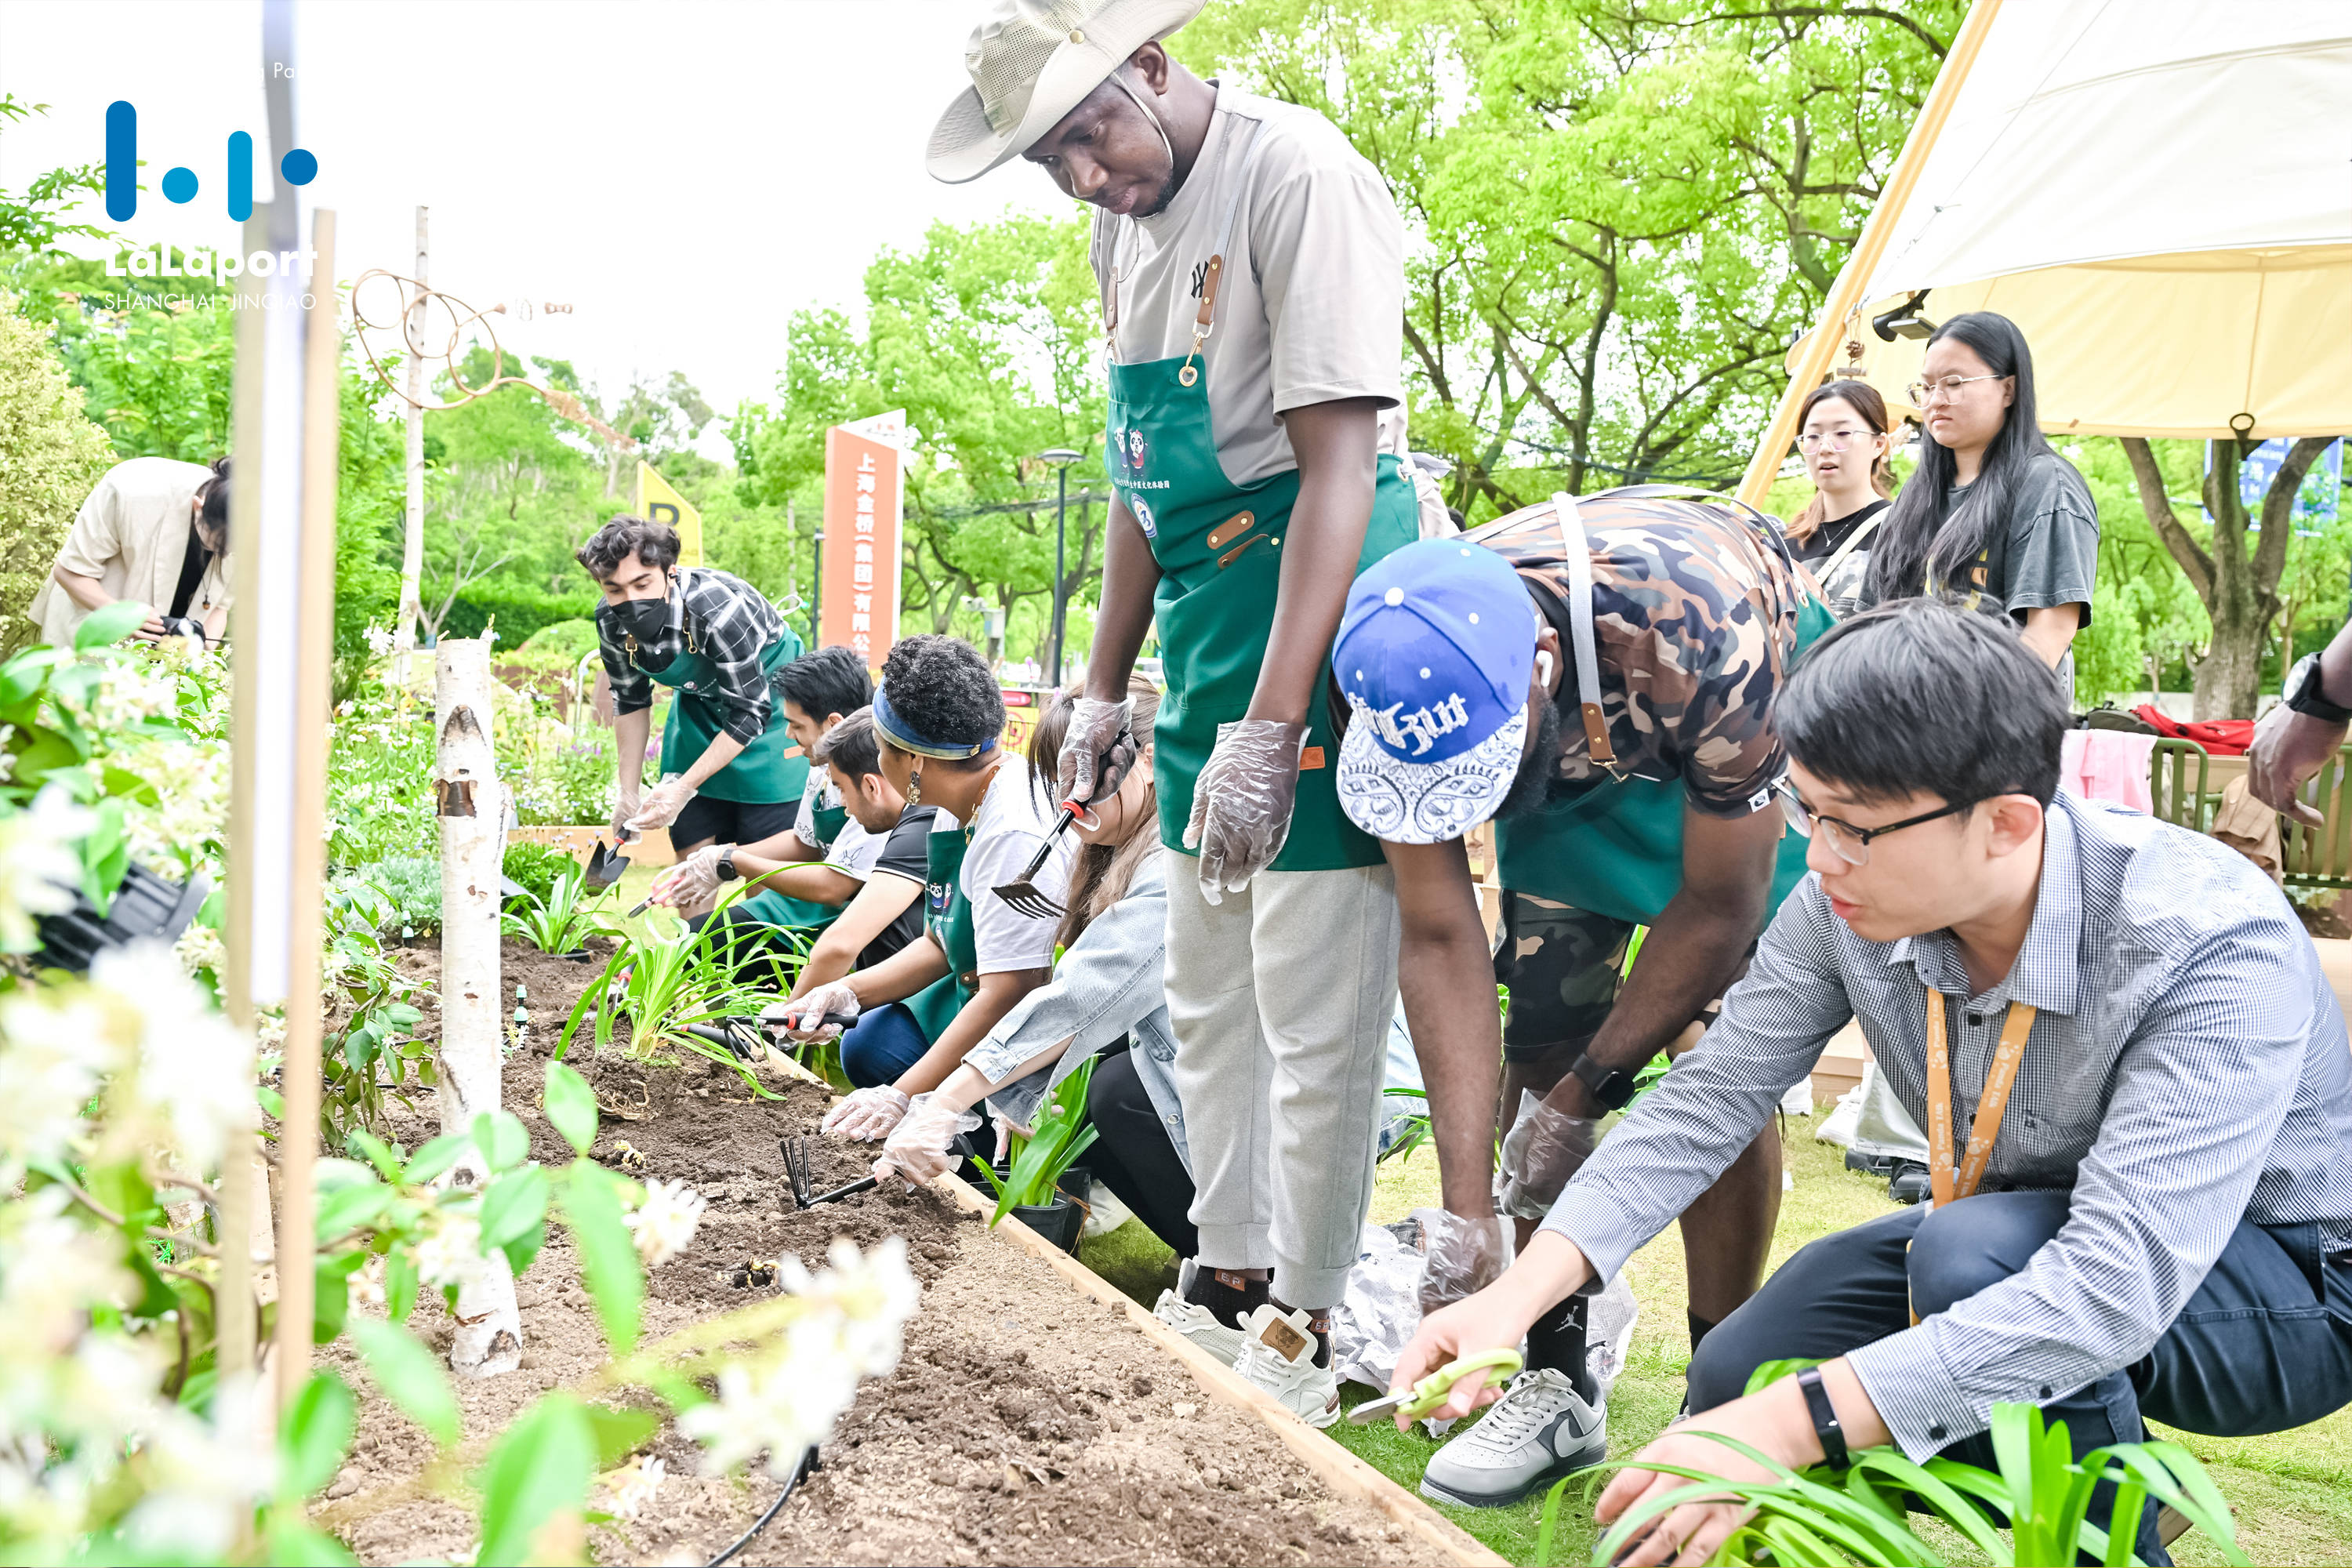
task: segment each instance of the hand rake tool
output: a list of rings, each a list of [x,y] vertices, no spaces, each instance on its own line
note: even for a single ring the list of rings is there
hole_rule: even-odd
[[[1058,839],[1074,820],[1081,820],[1091,829],[1098,818],[1084,805],[1071,801],[1066,802],[1054,826],[1018,879],[992,889],[992,893],[1019,914],[1030,919],[1057,919],[1066,912],[1062,905],[1036,887],[1034,880],[1052,854]],[[1097,777],[1113,752],[1130,736],[1124,728],[1097,759]]]
[[[808,1140],[805,1136],[788,1136],[780,1141],[795,1210],[804,1210],[821,1204],[831,1203],[876,1187],[879,1179],[870,1174],[827,1193],[812,1194]]]

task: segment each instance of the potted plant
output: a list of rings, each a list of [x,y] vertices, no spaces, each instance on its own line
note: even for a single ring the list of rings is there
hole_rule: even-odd
[[[1093,1144],[1099,1132],[1086,1118],[1087,1091],[1095,1061],[1090,1058],[1055,1085],[1040,1110],[1033,1131],[1026,1136],[1013,1135],[1008,1172],[1002,1176],[985,1163],[978,1167],[998,1198],[989,1224],[999,1224],[1008,1213],[1065,1251],[1076,1253],[1086,1211],[1083,1205],[1059,1187],[1079,1155]]]

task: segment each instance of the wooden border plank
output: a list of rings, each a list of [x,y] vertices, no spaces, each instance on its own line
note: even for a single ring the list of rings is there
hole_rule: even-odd
[[[1306,1466],[1336,1492],[1362,1500],[1459,1563],[1482,1568],[1508,1568],[1510,1564],[1416,1496],[1316,1428],[1307,1426],[1276,1400],[1191,1342],[1078,1260],[1010,1215],[1007,1223],[992,1227],[992,1234],[1044,1262],[1077,1290],[1101,1303],[1119,1307],[1147,1339],[1183,1365],[1209,1397],[1254,1412]],[[993,1211],[993,1203],[951,1173],[930,1184],[962,1207],[984,1216]]]

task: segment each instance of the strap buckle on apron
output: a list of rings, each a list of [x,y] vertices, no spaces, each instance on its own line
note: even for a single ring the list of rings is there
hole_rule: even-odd
[[[1591,757],[1614,778],[1622,779],[1601,705],[1592,601],[1593,587],[1589,546],[1574,498],[1562,491],[1552,497],[1556,521],[1562,535],[1563,551],[1573,585],[1569,600],[1573,644],[1571,653],[1581,718]]]
[[[1206,264],[1201,304],[1198,310],[1191,344],[1185,361],[1177,373],[1179,384],[1188,388],[1195,384],[1200,373],[1192,362],[1201,353],[1213,326],[1214,304],[1224,258],[1221,253],[1213,255]]]

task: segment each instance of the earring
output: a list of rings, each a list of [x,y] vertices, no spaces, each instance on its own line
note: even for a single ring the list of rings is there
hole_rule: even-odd
[[[909,806],[919,805],[921,800],[921,775],[919,770],[910,774],[909,789],[907,797],[907,803]]]

